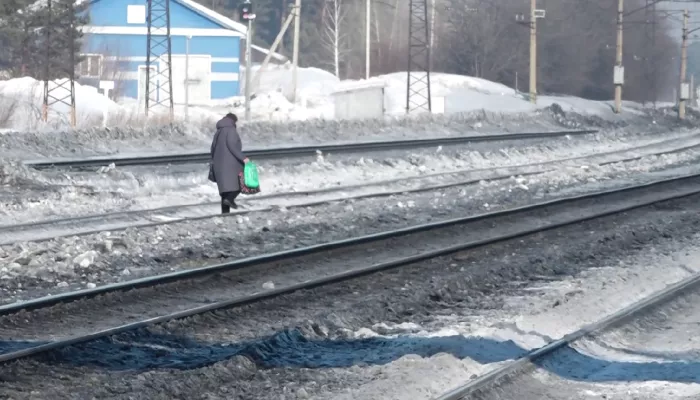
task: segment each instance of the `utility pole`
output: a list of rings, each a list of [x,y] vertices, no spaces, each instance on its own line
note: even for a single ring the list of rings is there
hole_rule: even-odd
[[[366,62],[365,70],[366,74],[366,79],[370,79],[370,71],[371,49],[371,0],[366,0],[366,34],[365,32],[366,38],[366,56],[365,54]]]
[[[654,108],[656,107],[657,83],[657,67],[654,58],[656,46],[656,33],[657,17],[656,8],[657,0],[646,0],[645,11],[645,29],[644,52],[645,56],[644,61],[645,90],[646,92],[643,105],[649,102],[653,104]]]
[[[292,103],[295,103],[297,98],[298,72],[299,44],[300,30],[301,4],[301,0],[296,0],[294,9],[295,15],[294,40],[293,38],[293,66],[292,89]]]
[[[686,82],[687,58],[688,33],[689,15],[689,11],[684,9],[683,20],[683,31],[682,42],[681,61],[680,84],[680,90],[678,114],[680,120],[685,119],[686,111],[686,101],[689,97],[689,88]]]
[[[246,49],[245,56],[246,60],[245,81],[245,120],[248,121],[251,119],[251,86],[252,64],[252,51],[253,29],[253,22],[256,16],[253,11],[253,7],[250,0],[247,0],[239,6],[240,18],[248,21],[246,36]]]
[[[291,22],[294,18],[294,13],[288,15],[281,29],[272,45],[269,50],[261,66],[256,73],[253,80],[253,87],[258,88],[262,73],[266,70],[273,53],[277,51],[277,48],[281,43],[288,28],[291,24]]]
[[[624,0],[618,0],[617,32],[616,55],[616,63],[614,71],[615,99],[615,113],[621,113],[622,104],[622,87],[624,83],[624,68],[622,64],[623,60],[623,24],[624,4]]]
[[[529,75],[530,73],[529,81],[529,98],[531,103],[536,104],[537,100],[537,17],[536,13],[537,9],[537,0],[531,0],[530,21],[530,67]]]
[[[185,118],[186,122],[189,122],[189,103],[190,79],[189,74],[190,52],[190,42],[193,36],[189,35],[186,38],[186,46],[185,69],[185,112]]]
[[[434,70],[434,57],[436,46],[435,34],[436,18],[436,0],[431,0],[430,5],[430,36],[429,45],[432,50],[430,60],[430,71]]]
[[[657,21],[656,12],[657,2],[652,2],[652,10],[654,17],[652,27],[652,44],[653,54],[656,54],[657,30]],[[653,69],[654,73],[651,85],[653,93],[653,106],[655,110],[656,108],[657,99],[658,93],[658,77],[656,73],[658,70],[658,66],[654,63]]]
[[[251,99],[251,86],[252,64],[251,60],[252,58],[252,27],[253,29],[252,19],[248,19],[248,25],[246,43],[246,65],[245,88],[245,119],[249,122],[251,115],[251,107],[250,103]]]
[[[529,75],[529,99],[531,103],[536,104],[537,102],[537,19],[541,18],[545,18],[546,12],[544,9],[540,10],[537,9],[537,0],[531,0],[530,5],[530,17],[527,21],[524,14],[516,14],[515,19],[518,24],[525,26],[529,26],[530,34],[530,52]]]
[[[690,83],[689,90],[690,88],[689,94],[690,106],[692,107],[696,106],[695,101],[696,101],[695,96],[695,75],[691,73],[690,79]]]

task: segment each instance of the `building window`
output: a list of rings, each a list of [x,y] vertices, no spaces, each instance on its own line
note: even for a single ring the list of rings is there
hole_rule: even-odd
[[[127,5],[127,24],[146,24],[146,5]]]
[[[103,65],[102,66],[103,59],[103,55],[87,54],[82,54],[83,59],[78,66],[78,75],[82,77],[86,77],[97,78],[101,77]]]

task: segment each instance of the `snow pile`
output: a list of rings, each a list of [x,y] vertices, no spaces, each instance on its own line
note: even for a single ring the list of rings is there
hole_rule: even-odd
[[[50,81],[49,85],[51,100],[47,123],[42,122],[44,83],[28,77],[0,81],[0,128],[20,131],[55,130],[70,125],[70,92],[67,80]],[[163,125],[166,121],[167,113],[156,110],[151,118],[146,119],[142,107],[135,99],[122,99],[117,103],[106,97],[96,88],[92,86],[75,83],[76,118],[77,128],[84,129],[103,126],[104,116],[107,113],[107,126],[142,127],[146,125]],[[195,125],[210,124],[222,116],[208,109],[199,107],[191,107],[190,114]],[[175,114],[177,119],[183,119],[184,113],[183,107],[176,107]]]
[[[43,82],[27,77],[23,77],[4,81],[0,81],[0,109],[11,109],[13,113],[8,113],[4,121],[0,120],[6,127],[23,131],[36,130],[41,126],[44,86]],[[122,111],[122,107],[102,95],[94,87],[75,84],[76,110],[76,119],[84,125],[92,125],[101,122],[104,110],[110,113],[116,113]],[[70,103],[70,92],[67,80],[49,81],[50,96],[55,99],[49,110],[49,128],[68,124],[70,107],[64,103]]]
[[[332,74],[326,71],[316,68],[311,67],[307,68],[298,68],[297,83],[298,94],[300,98],[324,98],[331,94],[334,88],[340,81]],[[259,82],[257,86],[253,87],[252,93],[280,92],[287,98],[291,98],[293,93],[293,69],[291,65],[287,64],[278,66],[271,66],[267,68],[260,74]],[[259,73],[260,67],[252,68],[255,79],[255,74]],[[244,89],[244,83],[240,86]]]
[[[33,173],[29,171],[27,167],[23,164],[19,162],[10,160],[0,160],[0,185],[15,185],[26,182],[30,179]]]
[[[435,98],[444,98],[445,106],[445,113],[457,113],[481,110],[504,113],[518,113],[531,112],[558,104],[566,112],[574,111],[583,114],[610,117],[614,116],[612,103],[596,101],[570,96],[538,96],[537,106],[530,103],[526,94],[505,85],[479,78],[434,72],[431,76],[431,95]],[[385,94],[385,107],[387,114],[400,115],[405,114],[407,73],[399,72],[372,78],[382,80],[386,83]],[[625,112],[642,113],[643,106],[632,102],[625,102],[623,106]]]
[[[253,121],[270,122],[328,120],[334,119],[333,92],[353,87],[382,83],[385,88],[385,109],[389,117],[404,116],[407,73],[401,72],[375,77],[369,80],[341,81],[328,72],[317,68],[298,68],[297,95],[293,102],[293,68],[287,64],[269,67],[260,73],[260,67],[254,67],[252,79],[253,84],[251,108]],[[437,100],[444,98],[445,114],[481,111],[505,114],[531,114],[556,103],[565,112],[573,111],[583,114],[601,117],[615,117],[610,102],[597,102],[569,96],[540,96],[537,106],[529,103],[525,95],[505,85],[477,78],[439,73],[433,73],[431,77],[432,96]],[[43,83],[29,77],[0,81],[0,128],[27,131],[68,126],[69,119],[68,106],[58,103],[51,107],[48,125],[41,123],[43,92]],[[147,121],[143,114],[143,106],[134,99],[120,99],[116,102],[107,99],[94,87],[76,84],[76,99],[78,127],[82,129],[104,125],[103,113],[108,112],[107,125],[111,127],[162,125],[165,121],[166,112],[156,113]],[[245,111],[243,96],[239,96],[221,100],[214,100],[207,104],[189,107],[189,126],[209,126],[224,114],[232,111],[243,116]],[[51,82],[52,87],[59,88],[52,93],[56,98],[65,98],[70,92],[60,86],[66,81]],[[642,114],[643,106],[633,103],[625,103],[625,112]],[[176,106],[175,117],[180,122],[184,122],[185,111],[183,106]]]
[[[266,121],[304,121],[316,119],[328,120],[333,118],[334,110],[331,94],[340,82],[335,76],[326,71],[316,68],[298,68],[297,85],[297,98],[295,102],[290,101],[294,96],[293,67],[289,64],[282,65],[270,66],[260,73],[260,66],[252,67],[251,113],[252,119]],[[226,112],[232,111],[242,116],[245,112],[245,101],[243,95],[221,101],[212,101],[212,108],[217,110],[220,115]],[[241,94],[245,89],[244,79],[241,83]],[[241,68],[243,75],[246,68]]]

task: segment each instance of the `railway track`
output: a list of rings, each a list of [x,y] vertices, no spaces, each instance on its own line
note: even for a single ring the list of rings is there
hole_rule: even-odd
[[[548,361],[563,356],[564,352],[573,350],[573,346],[582,341],[593,338],[614,329],[621,328],[642,317],[663,311],[659,309],[663,309],[691,293],[696,295],[700,289],[700,274],[695,274],[614,313],[594,323],[572,332],[565,336],[527,354],[522,357],[443,394],[434,400],[462,400],[471,399],[476,400],[499,399],[513,397],[503,397],[503,392],[510,393],[517,393],[519,389],[504,390],[503,387],[510,385],[517,386],[516,380],[521,376],[530,374]],[[536,396],[531,391],[528,396]]]
[[[495,168],[479,170],[468,170],[378,181],[367,184],[352,185],[297,192],[285,192],[256,196],[254,205],[249,207],[241,201],[241,208],[233,211],[228,216],[241,215],[257,212],[269,211],[282,207],[291,208],[316,206],[338,201],[376,197],[385,197],[394,195],[432,191],[454,187],[475,184],[483,180],[490,181],[504,180],[512,177],[514,172],[512,168]],[[10,244],[29,240],[37,242],[49,240],[60,237],[86,235],[106,231],[116,231],[134,227],[143,227],[161,225],[185,221],[222,217],[219,211],[219,202],[164,207],[146,210],[137,210],[34,222],[14,225],[0,226],[0,245]],[[453,176],[457,177],[450,182],[439,184],[430,183],[435,177]],[[518,171],[518,175],[527,176],[542,173],[553,170],[540,168],[533,171]],[[476,173],[476,177],[459,178],[460,175],[472,175]],[[392,189],[386,189],[385,185],[401,185]]]
[[[318,152],[343,154],[362,153],[378,151],[401,150],[473,143],[520,140],[528,140],[590,134],[598,133],[598,130],[574,130],[568,131],[522,133],[440,138],[368,142],[276,148],[258,149],[247,149],[245,152],[248,157],[258,160],[316,156]],[[113,164],[117,166],[137,166],[198,163],[206,163],[210,161],[210,154],[206,152],[130,157],[99,157],[83,159],[43,160],[25,161],[25,165],[38,170],[53,169],[84,169],[97,168]]]
[[[471,249],[609,216],[644,207],[700,194],[700,173],[651,183],[573,197],[497,212],[429,224],[249,258],[229,263],[179,272],[32,300],[0,307],[0,362],[8,362],[49,352],[72,345],[221,309],[250,305],[298,291],[325,286]],[[276,288],[264,284],[274,280]]]
[[[255,212],[270,211],[282,206],[290,208],[315,206],[337,201],[431,191],[473,184],[483,181],[495,181],[508,179],[514,176],[526,176],[546,173],[563,166],[570,166],[585,160],[592,164],[601,166],[641,160],[645,157],[665,155],[700,149],[700,142],[661,150],[653,150],[655,146],[663,147],[664,142],[658,144],[641,147],[630,150],[606,152],[593,155],[562,159],[545,162],[472,170],[463,170],[377,181],[362,184],[295,192],[286,192],[257,195],[253,206],[248,207],[244,200],[241,204],[242,208],[228,215],[239,215]],[[219,202],[169,206],[150,209],[124,211],[0,226],[0,246],[25,241],[45,241],[61,237],[87,235],[105,231],[118,231],[133,227],[146,227],[222,216],[219,213]],[[445,182],[438,184],[432,183],[437,179],[450,178]],[[678,140],[672,140],[667,143],[674,143]]]

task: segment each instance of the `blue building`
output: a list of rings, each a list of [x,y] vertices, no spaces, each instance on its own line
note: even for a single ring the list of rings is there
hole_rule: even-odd
[[[204,104],[211,99],[221,99],[239,95],[239,81],[241,46],[244,42],[247,28],[244,24],[234,21],[191,0],[171,0],[170,5],[173,99],[176,104],[184,104],[186,75],[189,82],[189,104]],[[114,95],[144,100],[145,95],[147,48],[147,0],[92,0],[89,7],[90,25],[83,28],[84,36],[82,53],[84,58],[77,71],[80,82],[96,86],[100,80],[115,81]],[[168,64],[156,61],[151,68],[161,68]]]

